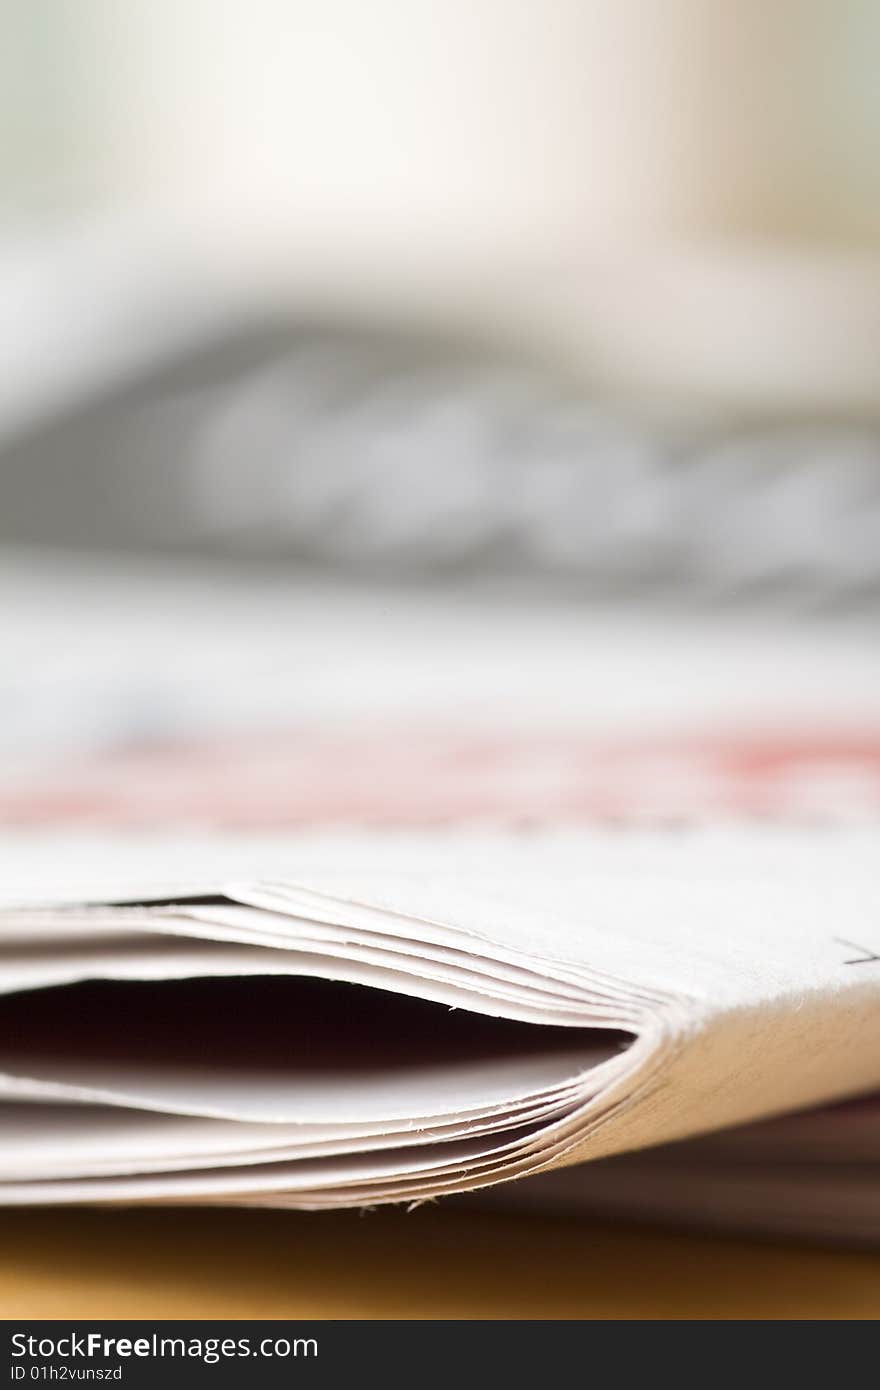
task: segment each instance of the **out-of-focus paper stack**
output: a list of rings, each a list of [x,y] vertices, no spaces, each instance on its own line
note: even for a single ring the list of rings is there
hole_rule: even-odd
[[[874,1096],[784,1116],[639,1153],[537,1175],[513,1187],[477,1194],[480,1201],[526,1210],[551,1210],[709,1227],[751,1234],[790,1236],[876,1247],[880,1242],[880,1101]]]

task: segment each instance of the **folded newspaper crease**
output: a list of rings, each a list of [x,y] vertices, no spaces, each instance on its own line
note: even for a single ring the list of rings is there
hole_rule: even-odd
[[[159,1201],[255,1203],[320,1208],[420,1200],[670,1141],[880,1087],[880,896],[871,871],[871,839],[851,832],[783,839],[769,857],[709,836],[695,860],[692,837],[657,833],[624,845],[586,830],[561,845],[525,835],[487,843],[480,863],[458,864],[442,836],[419,856],[387,837],[373,869],[332,870],[332,843],[310,870],[307,851],[268,854],[272,868],[237,870],[231,843],[217,846],[211,871],[169,886],[167,866],[186,857],[155,836],[126,875],[124,844],[106,842],[114,881],[74,891],[73,858],[23,899],[10,889],[0,917],[0,1088],[6,1125],[0,1165],[0,1202]]]

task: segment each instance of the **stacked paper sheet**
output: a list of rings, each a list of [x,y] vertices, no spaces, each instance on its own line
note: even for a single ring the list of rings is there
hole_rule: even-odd
[[[564,835],[489,835],[313,839],[297,848],[253,837],[166,844],[158,837],[41,840],[45,877],[1,916],[4,997],[0,1009],[0,1076],[5,1120],[0,1195],[6,1202],[193,1200],[327,1207],[421,1200],[707,1132],[880,1087],[880,949],[872,835],[856,831],[765,835],[643,832],[632,836],[584,831]],[[643,1207],[672,1171],[660,1157],[651,1188],[632,1175]],[[114,869],[102,892],[82,879],[101,858]],[[614,1192],[627,1171],[600,1166],[597,1192]],[[26,847],[9,836],[5,847],[27,879]],[[166,883],[182,859],[202,878]],[[332,866],[343,856],[372,866],[344,873]],[[572,1185],[541,1190],[578,1196]]]

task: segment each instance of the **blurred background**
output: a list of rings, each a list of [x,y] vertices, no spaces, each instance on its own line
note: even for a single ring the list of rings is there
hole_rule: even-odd
[[[874,0],[736,0],[320,0],[0,0],[0,558],[5,656],[0,711],[10,761],[78,741],[353,715],[608,725],[871,719],[880,690],[874,626],[880,588],[880,98],[875,73],[880,7]]]

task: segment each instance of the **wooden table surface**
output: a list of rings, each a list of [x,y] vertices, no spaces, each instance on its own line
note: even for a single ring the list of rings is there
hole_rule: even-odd
[[[0,1313],[3,1317],[442,1318],[874,1318],[880,1316],[880,1255],[698,1236],[545,1217],[427,1208],[408,1213],[399,1210],[330,1214],[229,1210],[17,1210],[0,1215]]]

